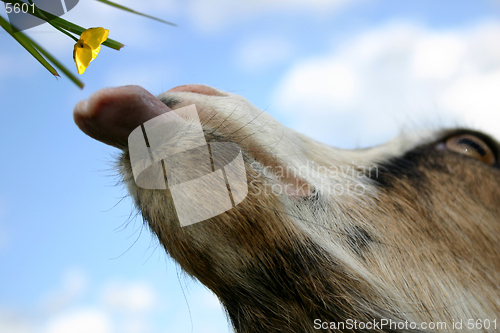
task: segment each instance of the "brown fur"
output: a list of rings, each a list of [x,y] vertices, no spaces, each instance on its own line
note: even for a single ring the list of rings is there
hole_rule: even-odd
[[[138,209],[165,249],[187,273],[195,277],[218,296],[225,308],[236,332],[314,332],[319,331],[388,332],[461,331],[452,329],[453,323],[463,319],[464,325],[470,319],[497,320],[500,312],[500,173],[499,164],[488,165],[470,157],[435,148],[445,138],[468,130],[441,131],[418,136],[403,136],[383,146],[357,151],[343,151],[324,145],[286,128],[238,96],[221,92],[210,95],[186,92],[169,92],[158,97],[173,109],[196,103],[207,141],[235,142],[242,148],[249,185],[249,195],[236,207],[212,219],[180,228],[169,190],[145,190],[134,185],[127,149],[119,161],[121,172]],[[350,319],[365,323],[385,319],[397,322],[446,322],[446,327],[430,329],[417,328],[345,329],[315,329],[314,319],[326,322],[345,322]],[[348,173],[329,175],[326,170],[333,167],[352,167]],[[286,168],[305,166],[314,174],[298,175]],[[480,133],[470,132],[489,142],[497,155],[500,150],[498,143]],[[323,181],[331,188],[339,184],[347,193],[324,191]],[[290,185],[284,193],[273,193],[273,185]],[[495,331],[482,328],[469,331]]]

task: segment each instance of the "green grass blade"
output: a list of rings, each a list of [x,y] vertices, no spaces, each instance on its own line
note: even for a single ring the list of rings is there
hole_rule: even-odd
[[[21,32],[14,33],[12,28],[10,24],[0,15],[0,26],[8,33],[22,46],[39,62],[54,76],[59,76],[58,72],[48,63],[32,44],[29,37],[28,37]]]
[[[51,62],[63,73],[73,82],[79,87],[83,88],[84,84],[74,75],[61,63],[41,46],[22,32],[15,32],[14,34],[12,27],[4,18],[0,16],[0,25],[5,30],[17,41],[36,59],[52,74],[58,77],[60,76],[56,70],[48,63],[46,59]]]
[[[171,22],[160,19],[146,14],[141,13],[126,7],[107,0],[95,0],[97,1],[123,10],[132,13],[158,21],[172,26],[177,26],[176,24]]]
[[[51,21],[51,23],[63,29],[76,34],[80,35],[87,29],[82,27],[56,16],[39,8],[38,8],[45,17],[40,16],[37,12],[33,13],[32,14],[29,10],[29,14],[37,17],[45,21],[47,19]],[[108,38],[102,45],[109,47],[113,49],[118,50],[125,45],[121,43],[112,39]],[[7,3],[11,3],[13,4],[18,3],[21,7],[24,2],[17,0],[0,0],[1,1]]]
[[[82,89],[83,89],[84,85],[82,81],[79,80],[76,76],[54,57],[42,47],[38,44],[35,41],[31,40],[32,44],[51,62],[62,72],[73,82]]]
[[[87,29],[77,25],[58,17],[54,17],[56,18],[51,19],[51,23],[61,28],[76,34],[80,35]],[[124,44],[110,38],[108,38],[102,45],[109,47],[116,50],[120,50],[124,45]]]

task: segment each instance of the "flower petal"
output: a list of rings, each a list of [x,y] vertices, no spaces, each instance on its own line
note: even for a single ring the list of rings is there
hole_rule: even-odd
[[[107,39],[110,31],[101,27],[97,27],[95,28],[90,28],[86,30],[81,34],[80,39],[81,40],[85,43],[89,45],[92,49],[95,49],[99,47],[101,43],[102,43]]]
[[[97,56],[100,51],[101,47],[100,44],[97,48],[93,49],[92,50],[92,57],[91,61],[93,61]]]
[[[73,53],[73,57],[76,64],[77,68],[79,74],[83,74],[85,70],[89,65],[89,64],[92,59],[92,50],[90,46],[84,43],[80,40],[75,44]]]

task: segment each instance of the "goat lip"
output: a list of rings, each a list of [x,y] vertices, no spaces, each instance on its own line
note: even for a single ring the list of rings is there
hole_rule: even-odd
[[[167,91],[168,92],[189,92],[201,94],[209,96],[223,96],[223,94],[213,88],[212,88],[208,86],[196,84],[190,84],[186,85],[183,85],[175,87]]]
[[[84,133],[97,140],[109,145],[119,148],[123,148],[127,146],[128,136],[133,130],[145,122],[155,117],[172,110],[143,88],[138,86],[124,86],[120,87],[103,89],[93,94],[88,100],[79,102],[75,107],[73,115],[75,123]]]

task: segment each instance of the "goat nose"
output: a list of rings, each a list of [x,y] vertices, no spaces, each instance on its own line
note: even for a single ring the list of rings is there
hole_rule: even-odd
[[[222,96],[222,94],[216,90],[210,87],[204,85],[194,84],[187,84],[189,85],[184,85],[178,86],[167,91],[170,92],[190,92],[202,94],[212,96]]]

